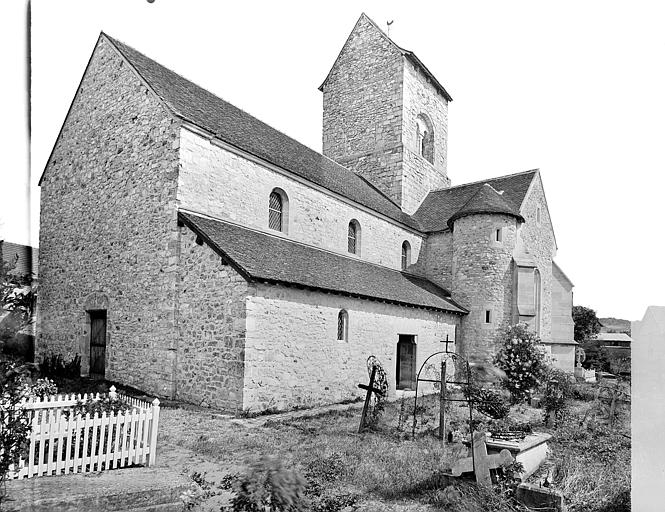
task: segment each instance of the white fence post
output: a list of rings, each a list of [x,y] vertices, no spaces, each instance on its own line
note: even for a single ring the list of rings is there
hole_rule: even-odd
[[[150,430],[150,449],[148,462],[148,466],[154,466],[156,462],[156,447],[158,427],[159,419],[160,401],[156,398],[152,403],[152,416]]]

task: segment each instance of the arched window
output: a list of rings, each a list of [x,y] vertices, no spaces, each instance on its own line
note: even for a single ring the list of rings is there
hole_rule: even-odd
[[[278,231],[286,233],[288,224],[288,198],[285,192],[279,188],[275,188],[271,193],[269,199],[269,228]]]
[[[346,310],[341,310],[338,315],[337,338],[340,341],[348,341],[348,314]]]
[[[420,114],[416,120],[416,142],[417,146],[416,149],[419,155],[426,159],[430,163],[434,163],[434,136],[432,123],[425,114]]]
[[[534,269],[534,294],[535,316],[535,326],[536,334],[540,336],[541,330],[541,275],[538,269]]]
[[[402,270],[406,270],[411,263],[410,261],[411,257],[411,250],[409,242],[405,240],[402,245],[401,262],[401,266]]]
[[[360,226],[358,222],[354,219],[349,222],[348,229],[348,252],[353,254],[360,255]]]

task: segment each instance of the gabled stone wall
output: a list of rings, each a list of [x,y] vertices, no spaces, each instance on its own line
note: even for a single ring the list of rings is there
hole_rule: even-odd
[[[90,331],[87,309],[107,308],[106,378],[164,396],[170,396],[174,366],[177,239],[177,215],[175,205],[178,163],[179,127],[157,99],[102,36],[96,48],[49,161],[41,185],[40,274],[38,333],[36,349],[38,359],[51,351],[70,359],[77,353],[82,355],[82,370],[85,375],[89,368]]]
[[[552,341],[552,260],[556,252],[556,248],[553,229],[546,203],[542,182],[538,174],[534,179],[532,186],[522,204],[521,213],[525,220],[519,227],[517,234],[517,238],[515,250],[515,256],[526,255],[534,259],[541,276],[541,314],[540,337],[543,342],[548,343]],[[535,330],[534,317],[520,317],[519,320],[528,322]],[[536,219],[540,208],[540,222]]]

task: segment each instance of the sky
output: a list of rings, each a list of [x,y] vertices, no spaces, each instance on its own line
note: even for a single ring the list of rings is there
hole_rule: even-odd
[[[558,246],[555,260],[574,283],[574,303],[593,308],[600,315],[640,320],[648,305],[665,305],[664,153],[665,127],[665,3],[656,1],[481,1],[393,2],[389,1],[285,2],[265,1],[239,2],[159,0],[34,0],[31,4],[31,39],[26,36],[27,4],[21,1],[3,3],[1,21],[3,58],[12,71],[2,82],[2,133],[4,164],[0,171],[0,239],[38,245],[39,179],[101,29],[317,151],[321,150],[322,98],[318,89],[362,11],[383,28],[392,19],[390,34],[398,45],[414,51],[450,93],[448,173],[454,185],[540,168]],[[28,93],[27,52],[31,54],[30,97]]]

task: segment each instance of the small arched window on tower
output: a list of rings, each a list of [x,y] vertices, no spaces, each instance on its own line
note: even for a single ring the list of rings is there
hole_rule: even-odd
[[[416,123],[416,141],[418,154],[424,158],[430,163],[434,163],[434,137],[433,126],[428,117],[424,114],[420,114],[417,118]]]
[[[278,231],[286,233],[288,224],[288,198],[285,192],[282,189],[276,188],[271,193],[269,199],[269,228]]]
[[[541,275],[538,269],[534,269],[534,294],[535,316],[534,320],[535,322],[535,328],[536,334],[540,336],[541,330]]]
[[[410,261],[411,257],[411,250],[409,242],[405,240],[402,245],[401,260],[401,266],[402,270],[406,270],[411,263]]]
[[[347,311],[342,309],[338,314],[337,335],[337,341],[348,341],[348,315]]]
[[[357,220],[354,219],[349,222],[348,229],[348,253],[359,255],[360,253],[360,226]]]

